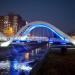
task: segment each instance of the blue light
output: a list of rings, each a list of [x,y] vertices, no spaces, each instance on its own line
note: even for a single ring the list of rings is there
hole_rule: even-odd
[[[28,63],[18,63],[18,61],[14,61],[13,68],[16,70],[22,70],[30,72],[28,71],[32,70],[32,66],[31,68]]]
[[[62,45],[66,45],[68,43],[64,42],[61,42]]]
[[[28,66],[23,64],[24,65],[21,65],[20,69],[25,71],[29,71],[28,72],[32,70],[32,67]]]
[[[19,40],[14,40],[18,43],[21,41]]]
[[[71,42],[67,39],[64,40],[68,43]]]
[[[53,44],[53,41],[49,41],[49,43]]]
[[[18,61],[15,60],[13,64],[13,68],[16,70],[18,70]]]
[[[49,29],[53,32],[58,36],[60,37],[58,38],[62,38],[60,39],[64,40],[64,37],[63,37],[53,29],[48,26],[49,25],[41,24],[37,24],[35,25],[36,24],[32,25],[26,29],[26,31],[22,34],[26,36],[27,35],[34,29],[40,27],[44,27]]]

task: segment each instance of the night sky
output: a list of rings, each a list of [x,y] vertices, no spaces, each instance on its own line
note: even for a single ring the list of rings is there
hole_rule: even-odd
[[[62,30],[67,33],[69,32],[73,32],[71,31],[75,32],[75,0],[0,0],[0,15],[6,15],[11,12],[21,15],[23,18],[24,19],[30,22],[39,20],[46,21],[51,23]]]

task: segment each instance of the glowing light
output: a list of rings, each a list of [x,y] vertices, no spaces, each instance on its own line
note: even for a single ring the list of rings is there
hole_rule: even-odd
[[[7,47],[10,43],[10,41],[6,42],[4,42],[0,44],[1,47]]]
[[[60,43],[64,45],[68,43],[62,42]]]
[[[72,42],[75,46],[75,39],[71,39]]]
[[[9,27],[11,26],[7,27],[8,28],[4,29],[4,34],[7,36],[13,36],[15,33],[14,29],[12,28],[14,27]]]
[[[67,43],[71,41],[67,40],[69,39],[65,39],[65,40]]]
[[[62,38],[60,39],[64,40],[64,37],[63,37],[59,34],[53,29],[48,26],[48,25],[41,24],[35,25],[35,24],[27,28],[25,32],[24,33],[25,36],[29,34],[33,29],[40,27],[44,27],[49,29],[53,32],[58,36],[60,37],[58,38]]]
[[[29,60],[30,56],[29,52],[28,52],[26,53],[25,54],[25,59],[28,60]]]
[[[27,65],[23,63],[19,63],[16,61],[15,61],[13,66],[15,70],[21,70],[28,71],[32,70],[32,66],[31,68],[27,63]]]
[[[27,34],[26,36],[23,36],[19,39],[23,41],[28,39],[28,38]]]
[[[18,62],[16,61],[14,61],[13,68],[16,70],[18,70]]]
[[[32,67],[24,65],[21,65],[20,69],[23,70],[28,71],[32,70]]]
[[[53,41],[49,41],[49,43],[53,43]]]

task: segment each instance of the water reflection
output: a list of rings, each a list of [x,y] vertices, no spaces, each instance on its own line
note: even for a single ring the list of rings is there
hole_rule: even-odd
[[[10,73],[6,75],[30,75],[29,74],[31,70],[32,70],[38,59],[41,59],[42,54],[39,52],[43,52],[41,48],[41,47],[34,46],[34,45],[33,43],[33,47],[32,47],[28,45],[25,46],[21,45],[11,45],[11,47],[9,48],[12,58],[10,56],[11,60],[9,58],[9,60],[10,66],[9,64],[10,68]],[[3,74],[5,75],[7,74]],[[3,64],[4,64],[4,63],[3,62]],[[1,74],[0,73],[0,75],[1,75]]]
[[[25,51],[27,52],[22,52],[18,53],[18,54],[14,60],[12,61],[11,62],[11,75],[21,75],[19,74],[23,75],[21,74],[29,75],[29,74],[33,67],[36,62],[35,57],[39,52],[41,48],[36,48],[35,50]]]
[[[21,64],[19,61],[15,60],[12,62],[12,72],[14,72],[10,75],[13,75],[13,73],[16,75],[17,75],[23,72],[24,73],[27,75],[28,75],[31,70],[32,70],[32,66],[30,64],[29,65],[30,61],[21,62]],[[33,61],[32,60],[32,62],[33,62]]]

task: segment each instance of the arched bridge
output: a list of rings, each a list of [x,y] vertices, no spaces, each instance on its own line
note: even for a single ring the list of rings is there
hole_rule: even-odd
[[[68,42],[72,42],[70,43],[75,44],[75,40],[63,32],[59,29],[53,25],[49,23],[42,21],[37,21],[29,23],[28,24],[24,26],[19,30],[15,36],[7,41],[0,44],[1,47],[6,47],[10,45],[14,39],[14,38],[19,36],[20,34],[24,35],[23,40],[27,34],[28,35],[33,29],[40,27],[48,28],[49,29],[54,33],[62,40]]]

